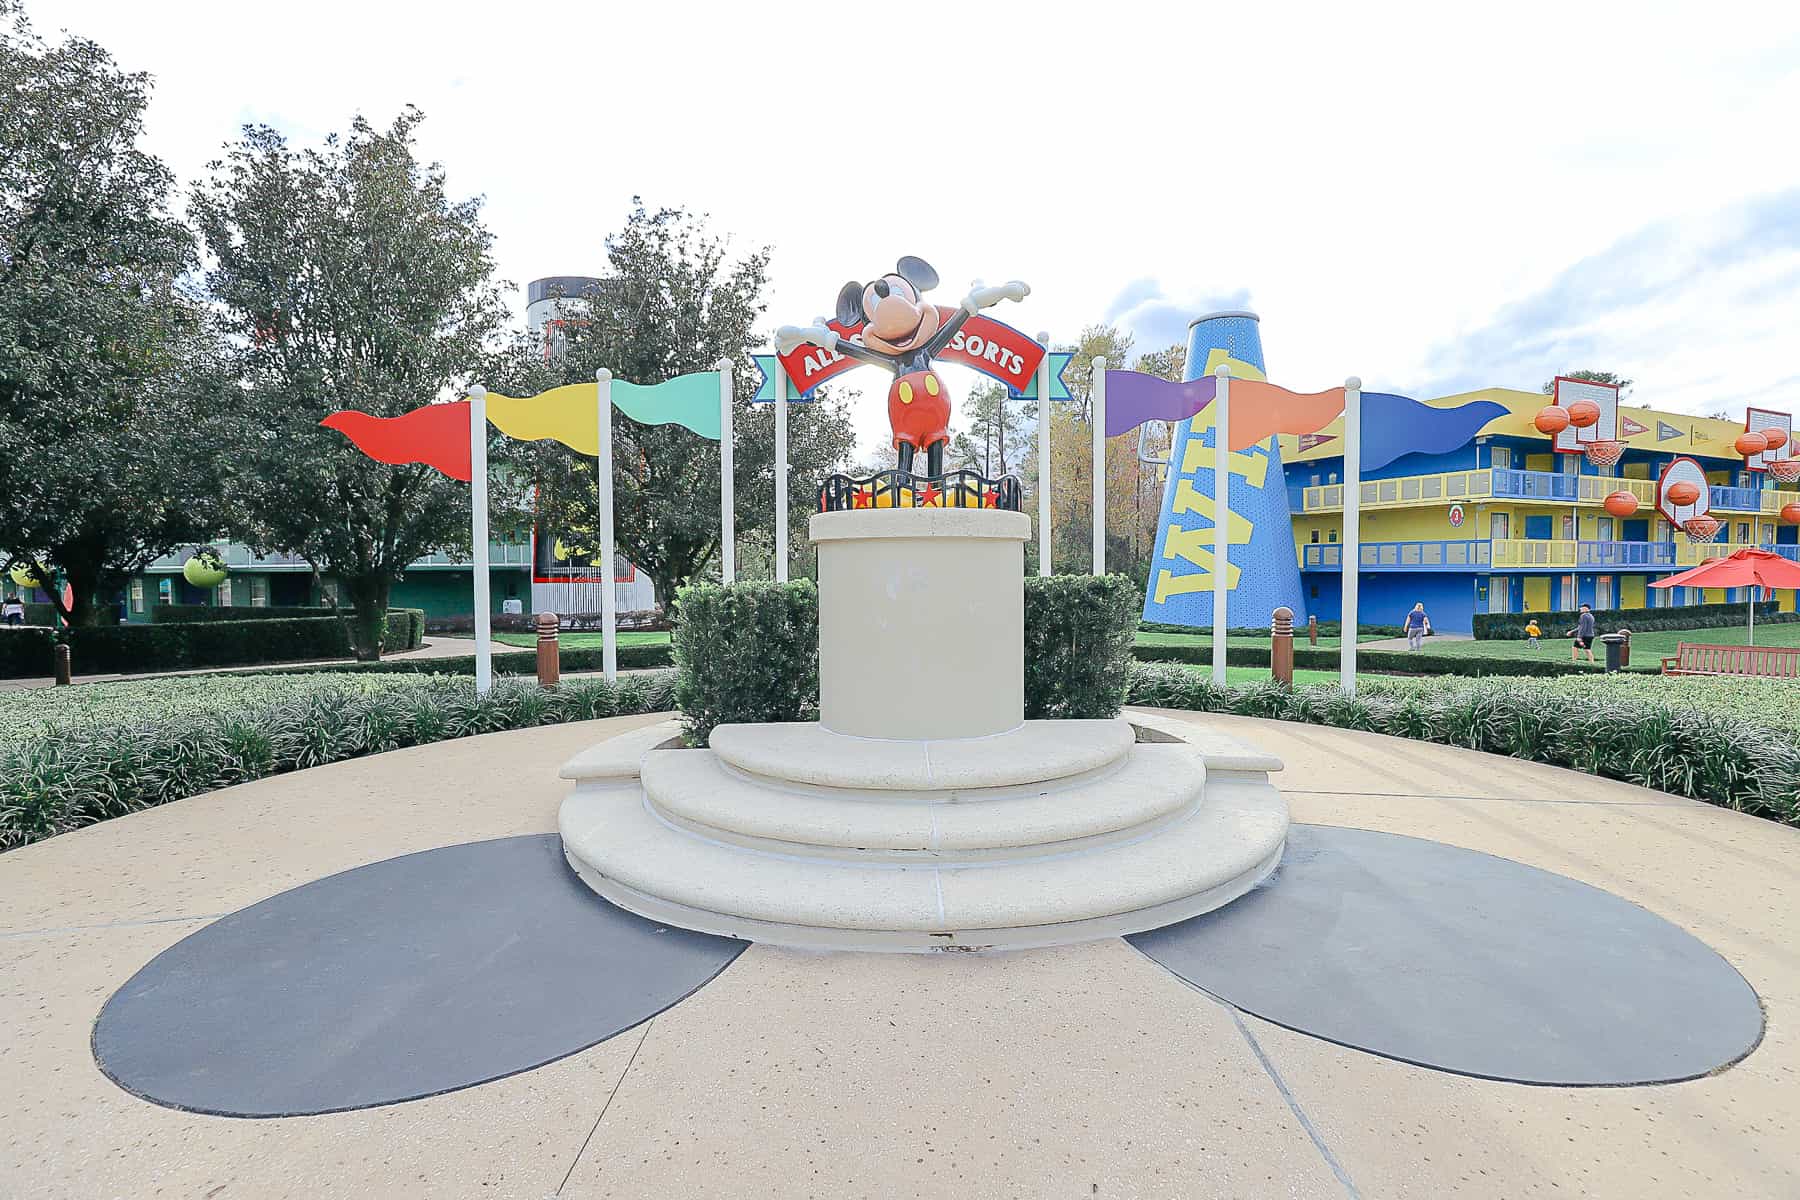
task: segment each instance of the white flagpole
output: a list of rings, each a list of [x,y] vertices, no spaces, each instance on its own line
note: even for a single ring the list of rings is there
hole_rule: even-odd
[[[1051,478],[1050,367],[1049,334],[1041,331],[1037,339],[1047,349],[1039,365],[1037,382],[1038,486],[1038,527],[1039,575],[1045,577],[1052,575],[1051,530]]]
[[[1344,451],[1341,556],[1340,686],[1346,695],[1355,696],[1358,619],[1358,594],[1360,567],[1361,379],[1352,375],[1345,380],[1345,396],[1343,444]]]
[[[486,695],[492,687],[492,653],[490,608],[489,515],[487,450],[486,427],[487,423],[486,388],[476,384],[469,389],[470,417],[471,485],[474,631],[476,644],[475,686],[478,695]]]
[[[613,496],[613,468],[611,423],[610,419],[612,374],[606,367],[596,371],[598,448],[597,461],[601,533],[603,642],[603,671],[605,680],[610,683],[616,681],[616,598]]]
[[[1093,470],[1092,489],[1092,574],[1103,575],[1106,570],[1105,552],[1106,412],[1106,379],[1107,361],[1103,355],[1092,359],[1091,421]]]
[[[787,374],[778,356],[774,364],[775,504],[775,570],[777,582],[787,582],[789,578],[788,521],[788,427]]]
[[[1229,544],[1230,507],[1229,502],[1230,457],[1229,428],[1230,368],[1222,362],[1215,370],[1216,390],[1213,406],[1215,414],[1214,493],[1214,522],[1215,528],[1213,569],[1212,676],[1215,683],[1225,684],[1227,672]]]
[[[732,361],[727,358],[719,362],[721,431],[720,444],[721,495],[721,540],[720,547],[722,583],[729,584],[734,581],[735,569],[734,472],[734,449]]]

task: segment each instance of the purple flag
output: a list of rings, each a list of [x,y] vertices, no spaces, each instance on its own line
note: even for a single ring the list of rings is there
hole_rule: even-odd
[[[1208,406],[1216,395],[1216,378],[1210,375],[1188,382],[1173,382],[1140,372],[1109,369],[1106,373],[1106,437],[1114,437],[1132,430],[1151,420],[1174,422],[1190,418]]]

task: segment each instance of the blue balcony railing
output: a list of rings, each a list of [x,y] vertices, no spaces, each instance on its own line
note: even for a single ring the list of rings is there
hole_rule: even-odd
[[[1557,473],[1503,468],[1494,468],[1493,473],[1493,497],[1498,498],[1573,501],[1578,498],[1579,477]]]
[[[1489,543],[1484,540],[1459,540],[1451,541],[1366,542],[1360,547],[1361,571],[1429,571],[1487,569],[1489,561]],[[1303,570],[1342,570],[1342,545],[1332,543],[1303,545]]]
[[[1673,570],[1677,565],[1677,545],[1672,542],[1645,542],[1496,539],[1492,540],[1365,542],[1360,548],[1361,571],[1371,571],[1602,570]],[[1302,545],[1302,567],[1306,570],[1342,570],[1342,544],[1326,543]]]

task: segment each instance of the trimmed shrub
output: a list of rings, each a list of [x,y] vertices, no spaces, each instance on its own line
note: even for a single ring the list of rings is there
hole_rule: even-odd
[[[387,610],[387,622],[383,645],[383,653],[390,653],[415,649],[422,645],[424,626],[424,612],[420,609],[391,609]]]
[[[1555,676],[1594,673],[1593,667],[1553,658],[1529,659],[1432,654],[1425,652],[1357,649],[1358,671],[1415,675],[1484,676]],[[1210,665],[1212,657],[1211,645],[1133,645],[1132,657],[1141,663],[1159,662]],[[1294,652],[1295,668],[1337,671],[1341,664],[1339,649],[1310,649],[1297,637]],[[1272,663],[1269,646],[1228,646],[1227,661],[1229,666],[1268,667]],[[1655,670],[1653,661],[1635,669]]]
[[[40,626],[55,628],[60,624],[60,615],[54,605],[47,603],[25,603],[25,624],[29,626]]]
[[[783,583],[756,581],[725,585],[695,584],[680,590],[678,604],[681,617],[671,642],[679,673],[676,697],[690,745],[705,746],[713,727],[721,723],[802,721],[816,719],[819,690],[818,593],[810,579]],[[656,645],[637,649],[664,649]]]
[[[1116,716],[1121,708],[1142,594],[1129,576],[1113,574],[1105,576],[1065,575],[1026,578],[1024,603],[1025,715],[1027,719],[1106,718]]]
[[[0,678],[48,678],[53,674],[55,637],[53,629],[32,625],[16,627],[0,626]]]
[[[636,713],[668,711],[673,703],[674,678],[668,672],[617,681],[575,680],[547,690],[525,681],[497,681],[487,696],[478,698],[469,679],[396,680],[375,690],[351,680],[325,687],[288,687],[259,702],[236,697],[228,708],[169,714],[130,724],[78,723],[8,741],[0,751],[0,849],[8,849],[116,816],[266,776],[406,747],[478,734]]]
[[[1145,632],[1201,635],[1210,636],[1211,626],[1191,626],[1157,622],[1138,621],[1138,631]],[[1405,637],[1404,627],[1397,625],[1358,623],[1359,636],[1392,637]],[[1270,626],[1255,627],[1229,627],[1226,634],[1231,637],[1268,637]],[[1338,637],[1341,633],[1341,621],[1320,621],[1319,626],[1320,637]],[[1304,620],[1296,620],[1295,631],[1298,636],[1305,636],[1308,626]]]
[[[127,625],[67,630],[73,670],[79,674],[163,671],[349,656],[350,646],[344,623],[334,618],[307,618]]]
[[[1130,672],[1129,697],[1133,704],[1237,714],[1351,728],[1501,754],[1585,772],[1696,799],[1800,826],[1800,739],[1791,731],[1685,705],[1620,695],[1602,698],[1588,692],[1560,693],[1556,684],[1501,680],[1463,681],[1424,686],[1371,687],[1349,698],[1329,684],[1291,690],[1273,683],[1241,687],[1215,685],[1205,673],[1172,666],[1137,666]]]
[[[150,621],[154,624],[174,624],[211,622],[334,617],[333,610],[327,606],[263,606],[235,605],[225,606],[170,604],[153,606],[150,610]]]
[[[334,662],[282,667],[282,674],[353,673],[442,675],[473,675],[476,656],[470,654],[450,657],[404,658],[371,662]],[[670,644],[618,645],[615,664],[622,670],[670,668],[674,661]],[[496,644],[492,662],[495,675],[535,675],[536,655],[532,650]],[[602,671],[604,666],[602,648],[574,649],[562,646],[559,657],[561,671],[565,674]]]
[[[1736,603],[1691,605],[1683,607],[1593,610],[1593,616],[1601,633],[1627,628],[1635,632],[1676,631],[1746,624],[1748,603]],[[1487,613],[1474,615],[1472,629],[1476,640],[1517,640],[1526,637],[1525,624],[1536,619],[1547,633],[1574,628],[1579,618],[1579,610],[1529,613]],[[1757,602],[1756,624],[1780,624],[1800,621],[1800,613],[1778,612],[1776,601]]]

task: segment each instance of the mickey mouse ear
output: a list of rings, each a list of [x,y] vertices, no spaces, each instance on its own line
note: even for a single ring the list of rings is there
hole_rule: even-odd
[[[902,256],[897,263],[897,273],[921,292],[937,288],[939,281],[938,274],[932,266],[924,260],[915,256]]]

